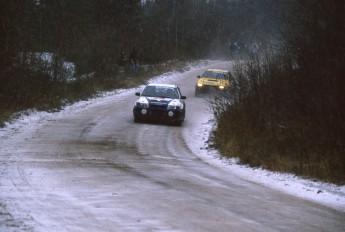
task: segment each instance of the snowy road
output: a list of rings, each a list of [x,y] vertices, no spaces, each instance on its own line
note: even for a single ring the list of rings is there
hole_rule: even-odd
[[[141,88],[109,94],[97,100],[72,107],[61,112],[29,119],[18,128],[10,126],[2,131],[0,154],[0,231],[38,231],[42,232],[59,231],[214,231],[345,231],[345,213],[322,205],[301,199],[244,179],[212,164],[199,156],[197,145],[207,137],[199,125],[207,123],[211,115],[206,102],[201,98],[194,98],[194,78],[206,68],[194,68],[184,73],[171,75],[161,79],[167,82],[179,84],[183,94],[187,96],[187,111],[186,120],[181,127],[153,124],[134,124],[132,116],[132,109],[136,96],[133,94]],[[229,63],[217,63],[214,67],[229,67]]]

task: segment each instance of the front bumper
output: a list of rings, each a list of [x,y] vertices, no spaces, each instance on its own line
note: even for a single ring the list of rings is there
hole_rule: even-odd
[[[200,94],[213,93],[218,93],[224,91],[224,88],[220,88],[219,86],[209,85],[205,85],[201,86],[195,86],[195,94],[196,96]]]
[[[185,110],[177,109],[158,109],[146,108],[134,107],[133,110],[133,114],[134,118],[136,121],[141,120],[148,120],[146,121],[153,120],[160,120],[170,122],[176,122],[183,121],[185,117]]]

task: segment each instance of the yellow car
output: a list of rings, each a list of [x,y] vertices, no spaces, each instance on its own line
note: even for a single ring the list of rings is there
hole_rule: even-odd
[[[199,94],[208,92],[213,89],[218,90],[222,90],[228,86],[229,86],[231,73],[227,70],[217,69],[207,69],[201,76],[197,76],[198,78],[195,88],[195,96],[198,96]]]

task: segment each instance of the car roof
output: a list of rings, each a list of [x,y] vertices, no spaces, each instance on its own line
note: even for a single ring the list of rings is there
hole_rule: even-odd
[[[147,85],[148,86],[159,86],[168,87],[177,88],[177,85],[171,84],[156,84],[152,83]]]
[[[218,69],[207,69],[207,71],[213,72],[224,73],[228,73],[229,71],[228,70]]]

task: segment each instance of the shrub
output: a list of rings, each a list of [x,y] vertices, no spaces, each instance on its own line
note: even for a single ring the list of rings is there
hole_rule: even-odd
[[[225,156],[239,157],[241,162],[254,166],[259,166],[278,171],[291,172],[302,175],[334,182],[341,183],[345,182],[344,131],[344,122],[334,117],[327,118],[324,114],[325,110],[329,116],[338,115],[341,108],[332,108],[327,104],[328,98],[324,99],[317,96],[309,96],[309,91],[303,71],[300,67],[296,67],[294,56],[285,52],[285,55],[271,54],[261,57],[252,57],[241,63],[237,63],[234,68],[234,73],[231,86],[222,96],[215,98],[212,104],[213,110],[217,120],[217,127],[214,133],[214,144]],[[319,84],[320,91],[324,91],[325,85]],[[333,99],[332,93],[328,91],[328,96]]]

